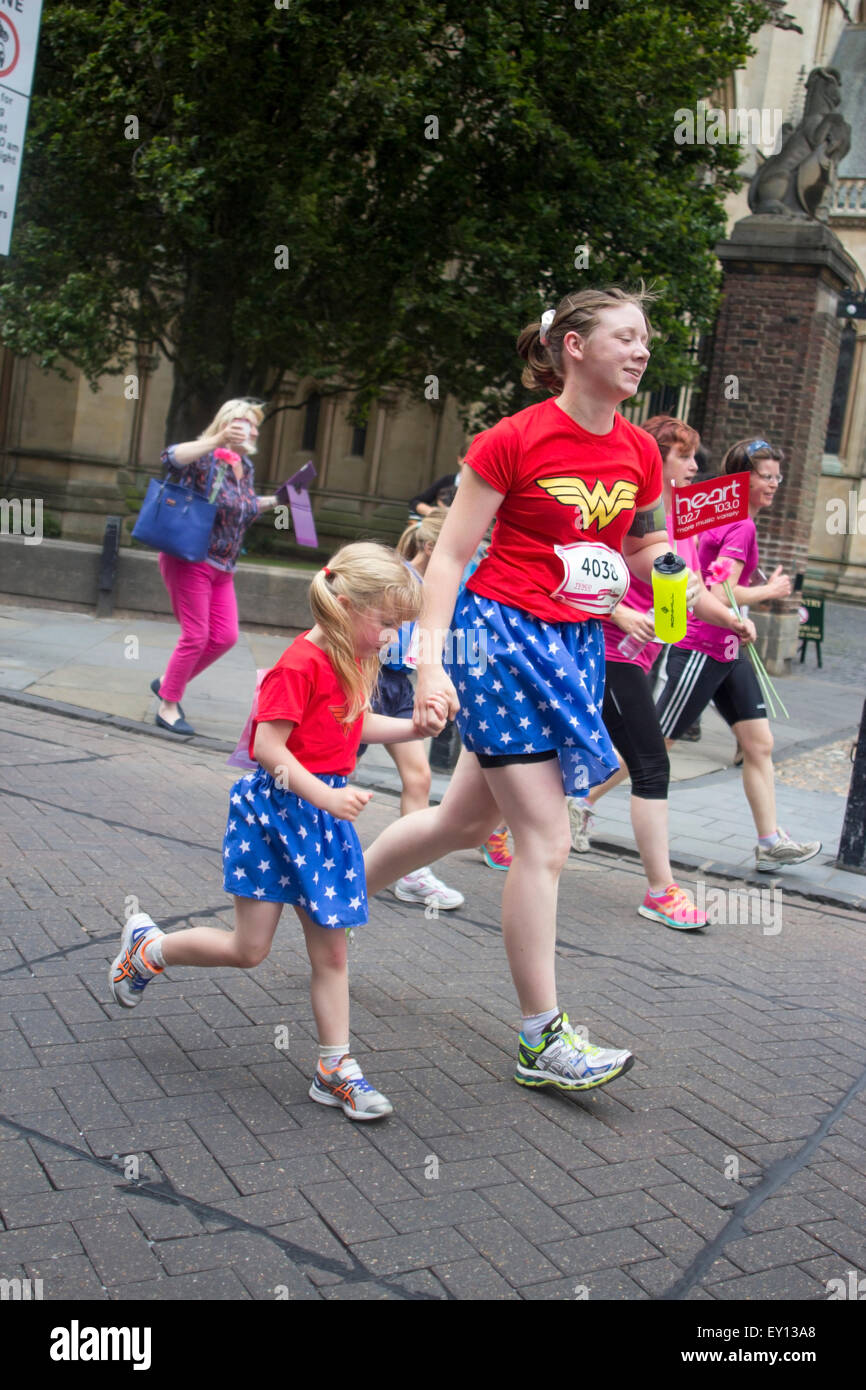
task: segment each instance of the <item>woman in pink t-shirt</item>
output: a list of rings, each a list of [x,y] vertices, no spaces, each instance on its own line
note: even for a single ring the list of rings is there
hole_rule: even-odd
[[[669,781],[669,759],[655,709],[649,672],[662,646],[654,639],[652,586],[634,577],[626,597],[603,622],[606,666],[603,718],[621,762],[620,772],[582,798],[570,803],[573,833],[586,832],[589,810],[602,795],[629,775],[631,779],[631,822],[647,879],[647,890],[638,914],[677,930],[695,930],[706,926],[706,917],[674,879],[669,856],[667,801]],[[701,442],[697,432],[671,416],[655,416],[642,427],[657,441],[663,460],[664,504],[670,541],[692,571],[700,568],[694,539],[673,541],[671,488],[691,483],[697,470],[695,451]],[[733,632],[745,640],[754,640],[753,626],[736,618],[726,605],[704,588],[694,610],[723,641]],[[645,643],[640,650],[621,651],[624,639]]]
[[[662,731],[668,743],[682,736],[711,701],[732,730],[743,753],[743,784],[757,831],[756,870],[766,872],[807,861],[821,852],[821,842],[797,842],[776,824],[775,781],[772,759],[773,739],[762,694],[751,662],[740,654],[737,641],[690,615],[686,637],[666,654],[656,706]],[[723,463],[723,474],[750,472],[749,519],[704,533],[698,546],[703,577],[711,584],[710,566],[721,560],[728,561],[730,582],[738,606],[787,596],[791,591],[791,580],[778,566],[764,584],[750,584],[759,562],[755,518],[762,508],[772,505],[782,481],[781,466],[784,454],[764,439],[742,439],[728,450]],[[711,589],[722,601],[726,601],[721,582]]]

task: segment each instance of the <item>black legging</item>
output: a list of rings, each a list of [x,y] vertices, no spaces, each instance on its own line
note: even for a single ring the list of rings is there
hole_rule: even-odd
[[[603,719],[615,748],[626,764],[630,775],[633,795],[647,800],[667,800],[669,780],[669,759],[652,696],[650,677],[635,663],[607,660],[605,670],[605,691],[603,707]]]

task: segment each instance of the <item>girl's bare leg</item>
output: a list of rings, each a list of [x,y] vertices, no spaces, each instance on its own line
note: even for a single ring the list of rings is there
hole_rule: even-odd
[[[349,1038],[349,996],[346,931],[339,928],[325,928],[313,922],[309,916],[299,908],[294,907],[303,928],[312,971],[311,982],[311,999],[320,1045],[347,1043]]]
[[[619,764],[619,770],[603,783],[592,788],[586,798],[586,802],[591,806],[595,805],[602,796],[628,778],[629,774],[626,766],[619,754],[616,754]]]
[[[261,963],[268,955],[284,904],[273,903],[235,896],[235,929],[228,932],[209,927],[196,927],[165,935],[162,941],[163,958],[166,965],[223,966],[250,969]]]
[[[428,807],[431,782],[431,772],[423,742],[419,740],[403,744],[386,745],[387,750],[396,765],[401,778],[402,787],[400,805],[401,817]]]

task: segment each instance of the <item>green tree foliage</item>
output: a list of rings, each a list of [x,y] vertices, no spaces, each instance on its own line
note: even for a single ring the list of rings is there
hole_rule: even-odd
[[[421,398],[430,374],[463,405],[481,400],[490,416],[525,405],[513,344],[520,328],[571,288],[647,278],[660,290],[651,382],[684,380],[689,329],[711,321],[719,288],[712,246],[724,232],[723,203],[742,153],[737,146],[676,144],[674,112],[704,99],[745,61],[769,6],[756,0],[590,0],[585,9],[563,0],[497,0],[496,4],[281,0],[139,0],[46,0],[12,253],[0,272],[0,320],[5,344],[60,370],[65,358],[95,382],[103,372],[128,370],[137,343],[156,342],[174,363],[175,387],[167,433],[177,439],[199,429],[217,401],[238,393],[268,394],[283,369],[352,388],[359,417],[386,385]]]

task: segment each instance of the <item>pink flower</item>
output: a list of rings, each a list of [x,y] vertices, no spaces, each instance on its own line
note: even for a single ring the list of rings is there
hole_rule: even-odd
[[[731,575],[733,567],[733,559],[719,557],[709,566],[707,574],[711,584],[723,584],[727,582]]]
[[[213,451],[215,459],[232,464],[237,463],[241,457],[238,454],[230,450],[223,448],[218,448]]]

